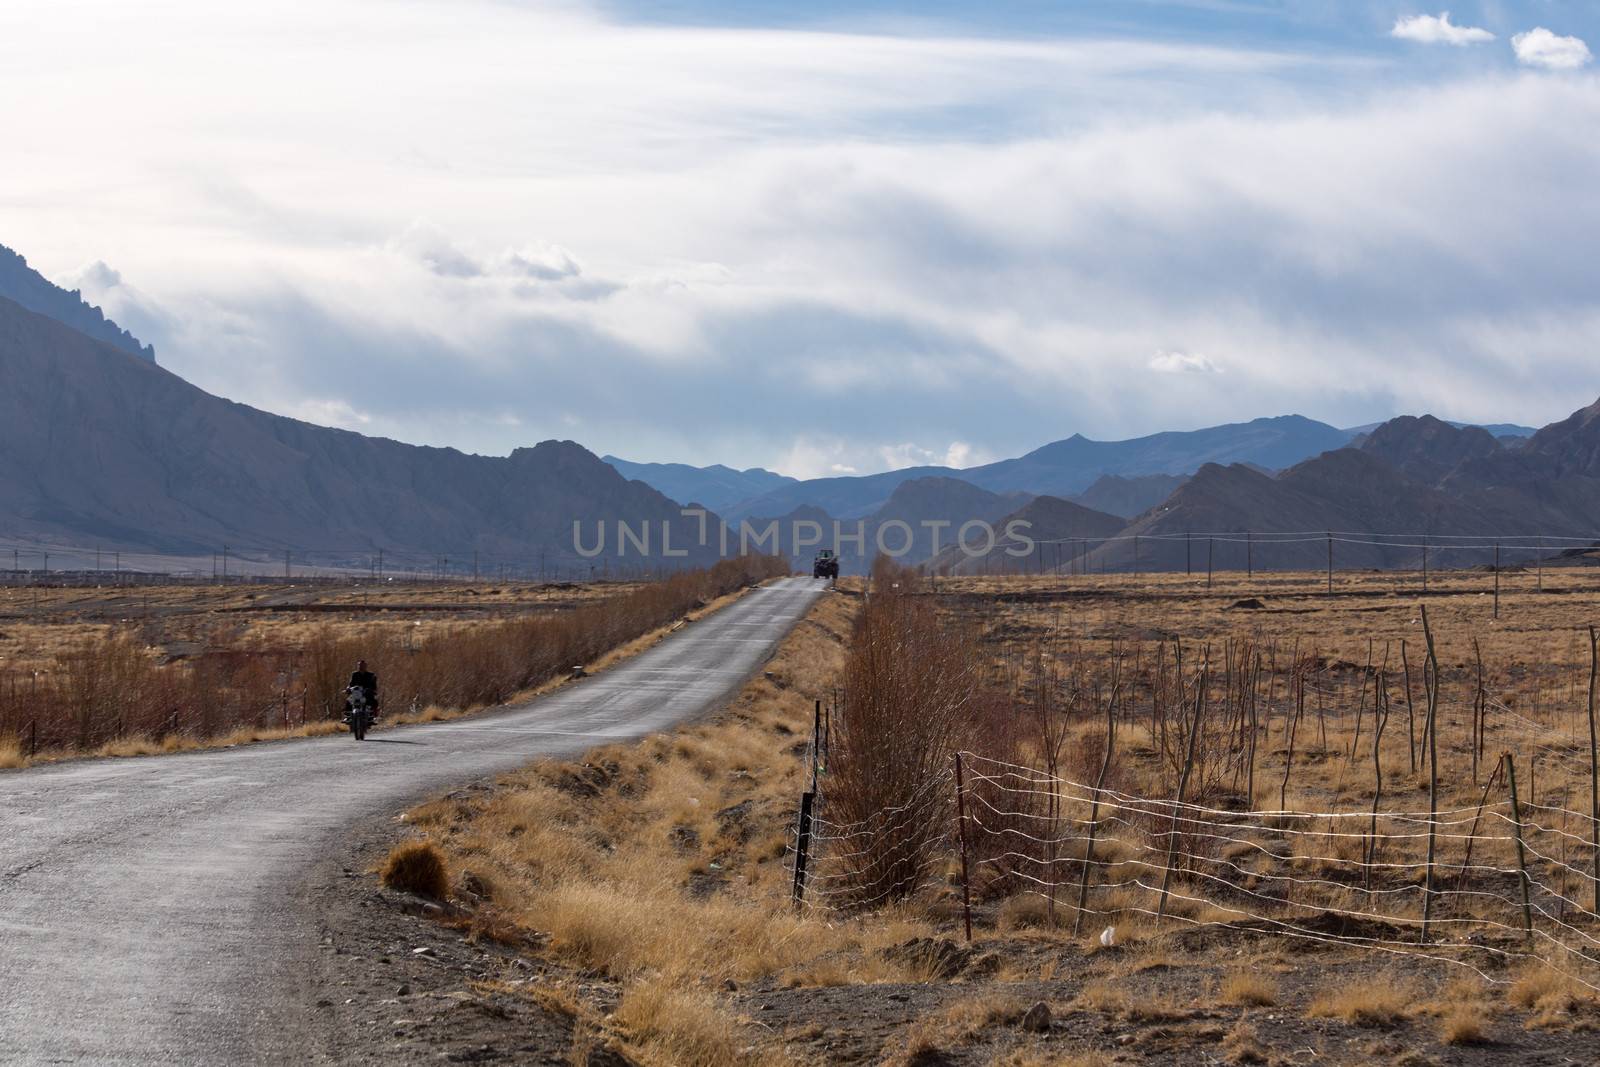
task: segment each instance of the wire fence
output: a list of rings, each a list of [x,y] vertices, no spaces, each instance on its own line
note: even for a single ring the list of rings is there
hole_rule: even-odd
[[[1491,982],[1509,982],[1508,967],[1537,961],[1600,993],[1600,748],[1596,736],[1600,635],[1589,629],[1586,707],[1575,679],[1563,699],[1516,708],[1517,696],[1493,687],[1474,639],[1474,661],[1442,670],[1424,607],[1423,699],[1414,716],[1409,666],[1401,677],[1406,717],[1393,727],[1389,656],[1362,667],[1297,655],[1283,678],[1261,672],[1277,655],[1229,641],[1215,671],[1208,650],[1197,671],[1147,660],[1144,669],[1115,660],[1109,675],[1061,674],[1103,714],[1100,729],[1079,713],[1068,733],[1067,705],[1011,703],[1008,721],[1042,727],[1056,762],[1043,769],[1025,757],[1040,750],[997,720],[970,735],[992,747],[951,753],[951,770],[928,774],[906,801],[853,822],[832,818],[827,797],[826,720],[821,715],[812,745],[812,786],[790,838],[796,903],[823,913],[853,913],[902,902],[960,900],[970,940],[974,912],[999,926],[1021,914],[1051,927],[1135,926],[1161,930],[1180,925],[1428,959],[1470,969]],[[1448,717],[1451,789],[1440,793],[1439,730]],[[1466,682],[1472,703],[1440,707],[1440,688]],[[1069,769],[1100,767],[1094,784]],[[1059,754],[1070,736],[1076,755],[1064,765]],[[1307,693],[1314,695],[1316,727],[1308,720]],[[1406,799],[1422,790],[1427,808]]]
[[[1469,969],[1490,983],[1508,983],[1508,965],[1537,961],[1600,993],[1600,859],[1591,815],[1557,803],[1532,803],[1511,794],[1509,754],[1488,779],[1504,794],[1475,805],[1439,810],[1233,810],[1125,792],[962,751],[963,785],[949,772],[930,778],[917,802],[853,824],[834,823],[819,802],[809,823],[809,865],[797,887],[797,904],[816,913],[854,913],[920,897],[960,894],[981,906],[1032,898],[1049,923],[1094,930],[1137,920],[1153,925],[1192,926],[1425,959]],[[803,826],[790,829],[789,870],[793,873]]]
[[[313,549],[220,545],[210,552],[164,552],[0,539],[0,585],[153,585],[231,583],[263,584],[290,581],[453,583],[490,581],[525,582],[647,581],[660,579],[686,568],[685,559],[600,557],[579,561],[570,554],[535,550],[523,555],[476,552],[425,552],[356,547],[345,549]]]

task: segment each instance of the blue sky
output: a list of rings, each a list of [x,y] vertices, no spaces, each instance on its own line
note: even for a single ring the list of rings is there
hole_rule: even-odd
[[[155,343],[162,363],[210,391],[285,414],[417,442],[495,453],[555,436],[632,458],[766,466],[804,475],[998,459],[1077,432],[1105,439],[1294,411],[1348,426],[1422,409],[1464,420],[1546,423],[1599,396],[1600,98],[1600,10],[1567,0],[1422,6],[1372,2],[749,4],[491,0],[288,0],[269,9],[174,0],[138,9],[105,0],[17,0],[0,10],[0,91],[21,105],[0,112],[10,165],[0,172],[0,239]]]

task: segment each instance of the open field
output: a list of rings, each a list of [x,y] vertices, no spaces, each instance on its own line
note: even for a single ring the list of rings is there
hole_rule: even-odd
[[[41,584],[0,586],[0,671],[38,668],[73,644],[136,626],[149,646],[167,657],[190,655],[207,648],[246,647],[266,649],[300,642],[312,628],[346,632],[372,628],[399,632],[409,626],[420,638],[439,628],[469,622],[507,619],[569,610],[583,603],[627,592],[639,583],[483,583],[317,580],[275,584],[247,582],[118,586],[108,576],[106,584]]]
[[[900,591],[843,581],[725,717],[677,736],[592,753],[581,763],[540,765],[487,791],[425,805],[409,820],[449,870],[450,923],[527,961],[461,991],[488,1011],[553,1011],[565,1020],[574,1062],[605,1046],[643,1063],[1497,1063],[1513,1057],[1584,1063],[1600,1017],[1600,926],[1594,913],[1586,724],[1587,617],[1600,609],[1600,588],[1506,596],[1499,628],[1472,590],[1428,599],[1438,669],[1429,663],[1418,604],[1361,575],[1331,601],[1312,595],[1313,575],[1268,586],[1129,592],[1116,577],[1091,590],[1050,588],[1042,578],[940,580],[935,590],[904,574]],[[817,759],[803,906],[794,910],[798,802]],[[810,741],[813,701],[837,694],[821,752]],[[1423,743],[1432,691],[1439,784],[1432,792]],[[1511,752],[1520,791],[1513,809],[1501,750]],[[1470,639],[1477,634],[1486,664],[1481,692]],[[966,774],[958,791],[949,757],[960,750]],[[1400,639],[1412,670],[1409,723]],[[1231,608],[1249,594],[1264,608]]]
[[[74,754],[133,755],[339,729],[343,687],[356,660],[365,658],[379,675],[385,722],[428,721],[489,706],[555,681],[579,665],[587,666],[783,569],[774,561],[750,557],[648,583],[578,586],[348,584],[177,586],[130,590],[64,586],[0,591],[0,699],[0,766]]]

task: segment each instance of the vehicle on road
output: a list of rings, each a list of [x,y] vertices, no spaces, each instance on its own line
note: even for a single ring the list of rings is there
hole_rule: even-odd
[[[813,578],[819,578],[836,579],[839,574],[839,561],[835,551],[825,549],[818,552],[814,559],[813,566]]]
[[[347,709],[342,721],[350,727],[351,732],[358,741],[363,741],[373,722],[373,710],[370,704],[367,692],[364,687],[352,685],[346,689]]]

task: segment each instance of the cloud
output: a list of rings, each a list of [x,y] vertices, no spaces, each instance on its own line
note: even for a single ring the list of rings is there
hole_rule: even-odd
[[[391,248],[414,258],[436,274],[446,277],[463,278],[477,277],[483,273],[482,267],[465,253],[453,245],[448,237],[439,227],[417,220],[391,242]]]
[[[1393,37],[1425,44],[1446,44],[1460,47],[1495,40],[1495,34],[1480,27],[1458,26],[1450,21],[1450,12],[1446,11],[1438,15],[1419,15],[1398,18],[1390,32]]]
[[[1221,374],[1221,370],[1210,358],[1202,354],[1172,351],[1159,353],[1149,361],[1149,368],[1159,373],[1170,374]]]
[[[103,31],[84,39],[51,3],[0,5],[0,67],[53,107],[0,109],[0,141],[31,162],[0,180],[8,243],[58,270],[105,256],[161,312],[147,329],[108,311],[159,349],[164,365],[218,394],[410,441],[497,453],[553,435],[632,458],[761,465],[800,475],[1013,455],[1078,431],[1102,439],[1294,411],[1351,426],[1397,410],[1434,408],[1471,421],[1545,422],[1600,391],[1591,360],[1600,338],[1591,251],[1600,240],[1600,146],[1570,131],[1600,125],[1600,79],[1495,71],[1419,86],[1415,63],[1380,69],[1287,55],[1113,40],[1036,40],[626,26],[529,4],[393,5],[324,0],[269,13],[246,5],[226,32],[203,16],[154,25],[125,5],[105,7]],[[230,45],[249,32],[260,61],[241,65]],[[149,78],[121,78],[128,54],[148,57]],[[344,394],[358,414],[327,405]]]
[[[1541,27],[1515,35],[1511,41],[1517,58],[1522,64],[1553,70],[1574,70],[1586,65],[1593,59],[1590,50],[1583,40],[1570,36],[1560,36],[1545,28]]]

